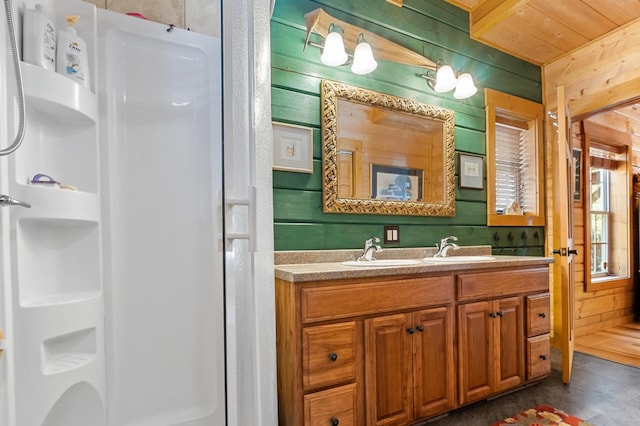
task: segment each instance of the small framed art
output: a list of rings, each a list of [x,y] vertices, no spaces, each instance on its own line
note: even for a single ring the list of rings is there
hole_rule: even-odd
[[[273,142],[273,169],[277,170],[309,173],[313,173],[313,129],[308,127],[294,125],[276,122],[272,122]]]
[[[459,188],[484,189],[484,157],[477,155],[459,153]]]
[[[581,198],[582,190],[582,181],[581,164],[582,150],[574,147],[573,151],[574,167],[575,172],[574,179],[574,190],[573,199],[576,204],[582,204],[582,196]]]

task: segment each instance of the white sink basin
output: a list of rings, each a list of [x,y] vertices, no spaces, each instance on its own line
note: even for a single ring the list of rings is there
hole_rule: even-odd
[[[414,259],[376,259],[378,260],[366,261],[345,261],[340,264],[345,266],[360,267],[384,267],[403,266],[418,265],[422,263],[421,261]]]
[[[495,260],[495,257],[478,255],[476,256],[460,256],[438,257],[431,257],[425,258],[422,260],[426,262],[447,263],[453,263],[476,262],[482,262]]]

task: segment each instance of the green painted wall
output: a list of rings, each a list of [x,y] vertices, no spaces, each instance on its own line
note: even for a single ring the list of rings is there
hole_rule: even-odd
[[[400,243],[390,247],[432,246],[444,236],[457,235],[461,245],[492,244],[496,254],[543,255],[544,227],[500,228],[486,226],[486,190],[458,189],[456,195],[456,216],[451,218],[402,216],[335,214],[322,212],[320,105],[319,90],[321,79],[328,79],[454,110],[456,127],[456,151],[485,155],[485,117],[483,88],[488,87],[539,102],[542,96],[540,68],[469,39],[468,13],[439,0],[405,0],[405,7],[399,8],[383,1],[359,0],[277,0],[271,24],[272,74],[272,116],[274,120],[314,128],[314,173],[310,174],[273,171],[275,250],[292,250],[360,248],[368,236],[383,236],[383,225],[400,225]],[[320,7],[334,17],[366,29],[436,61],[441,59],[458,70],[471,72],[479,89],[477,95],[462,101],[454,99],[452,93],[438,94],[429,89],[425,80],[417,76],[423,71],[419,68],[380,61],[377,70],[366,76],[357,76],[351,73],[348,66],[332,68],[320,63],[320,49],[308,47],[303,52],[305,33],[304,14]]]

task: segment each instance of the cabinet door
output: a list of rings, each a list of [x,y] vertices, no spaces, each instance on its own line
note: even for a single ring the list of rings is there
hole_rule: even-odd
[[[446,412],[454,408],[455,404],[455,375],[453,345],[454,330],[453,326],[452,307],[441,307],[418,312],[413,314],[413,324],[417,331],[413,338],[414,350],[414,415],[416,419],[423,418]]]
[[[459,389],[459,398],[461,404],[481,399],[491,394],[494,387],[494,333],[495,319],[490,314],[494,313],[492,301],[482,301],[458,306],[458,321]]]
[[[497,333],[496,348],[496,387],[494,390],[499,392],[516,386],[522,383],[524,379],[524,332],[523,297],[511,297],[494,302],[494,308],[498,315],[495,322],[500,326]]]
[[[413,399],[411,382],[412,362],[412,338],[411,329],[415,335],[415,324],[411,324],[411,314],[397,314],[365,320],[365,367],[366,425],[382,425],[386,426],[410,423],[412,416],[411,403]]]

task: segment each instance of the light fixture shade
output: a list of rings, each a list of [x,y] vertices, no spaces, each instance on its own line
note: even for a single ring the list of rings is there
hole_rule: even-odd
[[[362,33],[358,37],[356,47],[354,53],[353,64],[352,62],[351,71],[355,74],[362,75],[370,73],[377,68],[377,63],[373,55],[372,48],[366,41]]]
[[[456,87],[457,81],[453,69],[448,65],[439,66],[436,73],[436,81],[433,90],[440,93],[447,92],[451,90]]]
[[[320,59],[325,65],[332,66],[340,66],[347,62],[348,56],[345,51],[341,28],[333,24],[331,24],[329,28],[329,33],[325,39],[323,51]]]
[[[465,99],[474,95],[478,90],[474,83],[472,76],[468,73],[462,73],[458,78],[458,82],[456,86],[456,89],[453,95],[455,99]]]

